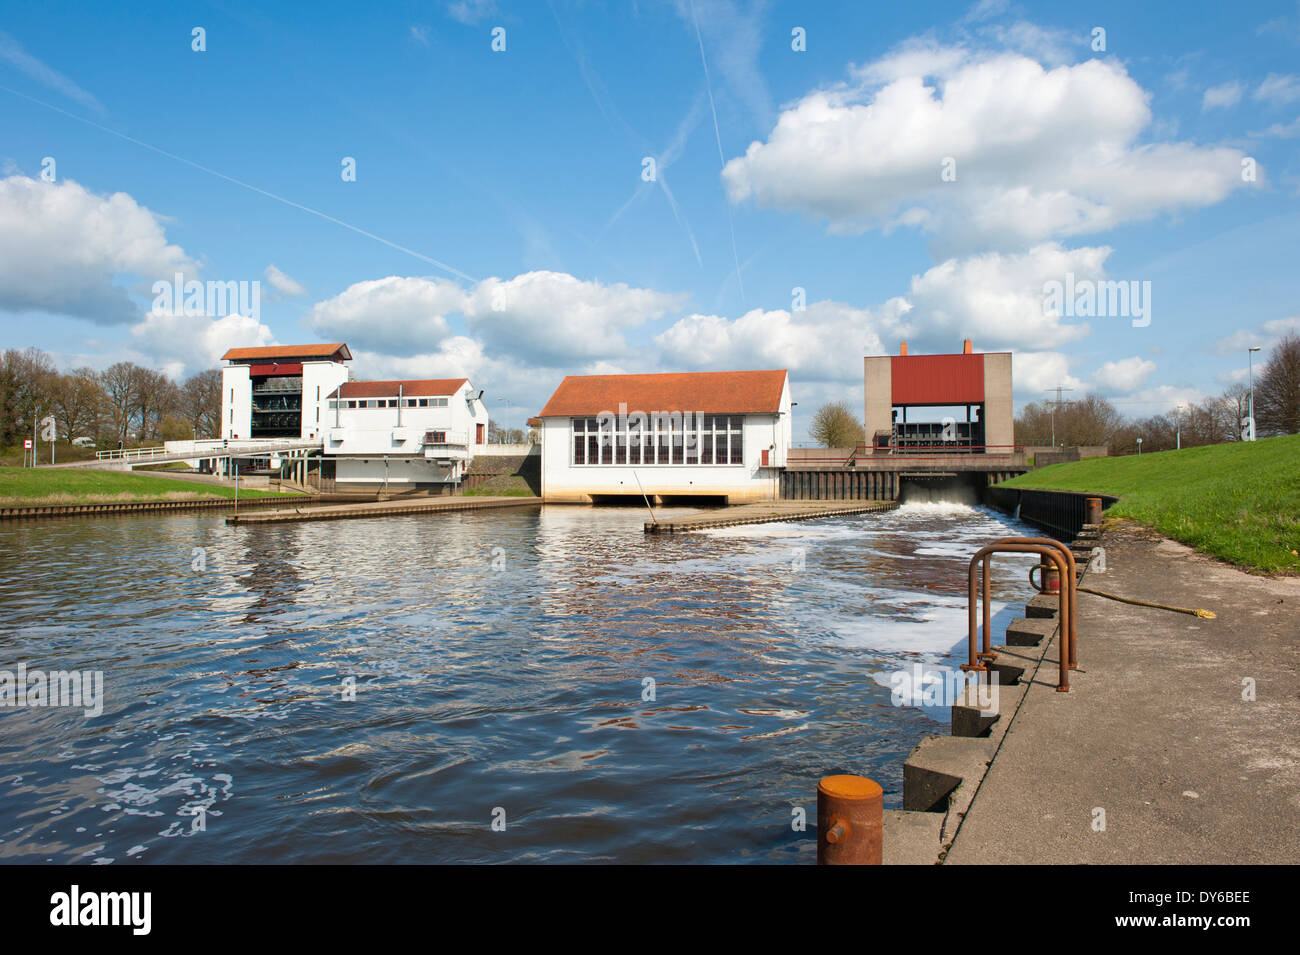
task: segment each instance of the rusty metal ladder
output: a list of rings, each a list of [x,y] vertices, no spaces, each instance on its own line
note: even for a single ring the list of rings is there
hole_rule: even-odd
[[[1051,563],[1057,570],[1061,584],[1058,599],[1061,641],[1057,692],[1069,692],[1069,670],[1077,668],[1077,581],[1074,555],[1067,545],[1052,538],[1038,537],[1008,537],[997,540],[981,549],[971,558],[968,570],[968,662],[959,666],[961,670],[978,674],[988,672],[988,665],[998,658],[992,647],[990,592],[991,558],[998,553],[1016,553],[1037,554],[1043,563]],[[983,607],[982,620],[983,628],[982,649],[978,639],[980,595]],[[980,594],[976,592],[976,567],[982,568]]]

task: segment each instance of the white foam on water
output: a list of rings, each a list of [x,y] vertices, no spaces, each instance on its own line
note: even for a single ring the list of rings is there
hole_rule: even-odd
[[[828,616],[821,626],[844,646],[886,653],[917,653],[938,658],[949,654],[967,639],[967,611],[964,605],[930,606],[912,612],[918,619],[904,620],[883,616],[860,615],[854,616]],[[991,604],[993,611],[999,609],[997,604]]]

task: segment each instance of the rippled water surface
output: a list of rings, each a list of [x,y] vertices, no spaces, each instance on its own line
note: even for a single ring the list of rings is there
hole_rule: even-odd
[[[947,710],[892,704],[889,674],[917,663],[955,667],[965,639],[965,563],[980,542],[1026,528],[991,512],[954,505],[912,504],[892,512],[647,539],[642,510],[571,507],[231,528],[210,514],[0,524],[0,668],[102,670],[105,700],[101,716],[70,708],[0,707],[0,862],[679,862],[812,861],[816,834],[792,829],[792,810],[803,806],[815,831],[815,781],[836,770],[871,775],[885,786],[887,807],[900,805],[902,760],[923,734],[947,731]],[[994,584],[999,601],[1024,599],[1024,561],[1004,560]]]

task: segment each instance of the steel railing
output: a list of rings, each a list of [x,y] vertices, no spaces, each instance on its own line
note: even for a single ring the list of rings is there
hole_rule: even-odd
[[[1025,451],[1025,447],[1017,445],[941,445],[919,446],[913,448],[892,446],[879,448],[863,445],[856,448],[849,455],[798,455],[791,453],[787,455],[787,466],[799,466],[809,464],[821,464],[846,467],[851,467],[859,460],[878,461],[889,458],[912,460],[931,458],[946,458],[956,456],[978,456],[981,461],[1011,459]]]
[[[1030,537],[1011,537],[1000,539],[982,548],[971,558],[968,570],[968,662],[959,667],[964,671],[978,674],[989,671],[987,664],[996,661],[998,655],[992,649],[990,585],[992,556],[999,553],[1037,554],[1042,562],[1050,562],[1057,569],[1061,588],[1058,595],[1060,641],[1057,690],[1064,693],[1069,691],[1069,670],[1077,667],[1077,589],[1076,566],[1073,554],[1065,544],[1050,538]],[[976,585],[976,567],[982,568],[982,648],[977,636],[980,601]]]
[[[114,449],[96,452],[96,458],[100,460],[125,460],[155,457],[171,453],[164,447],[153,447],[149,448],[127,449]]]

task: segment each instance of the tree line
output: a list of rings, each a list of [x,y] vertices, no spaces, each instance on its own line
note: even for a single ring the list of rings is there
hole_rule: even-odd
[[[1242,421],[1249,411],[1249,387],[1239,384],[1199,403],[1144,418],[1128,418],[1103,397],[1092,395],[1066,402],[1029,402],[1015,419],[1015,442],[1027,446],[1108,446],[1113,454],[1136,453],[1140,437],[1144,451],[1157,451],[1242,440]],[[1265,437],[1300,433],[1300,337],[1291,334],[1275,345],[1256,376],[1254,390],[1256,437]],[[846,448],[862,445],[866,439],[858,414],[846,401],[824,404],[810,420],[809,436],[823,447]]]
[[[1124,415],[1105,399],[1095,395],[1057,405],[1050,401],[1028,403],[1015,421],[1016,444],[1041,447],[1053,444],[1053,417],[1056,445],[1108,445],[1112,454],[1136,453],[1140,437],[1143,452],[1242,441],[1242,419],[1247,416],[1250,402],[1248,386],[1239,383],[1199,403],[1182,406],[1154,416],[1131,418]],[[1300,433],[1300,337],[1291,335],[1276,344],[1257,373],[1254,390],[1256,437],[1265,437]]]
[[[163,373],[129,362],[118,362],[101,371],[84,367],[60,373],[49,355],[38,349],[6,349],[0,357],[0,448],[11,448],[33,434],[33,423],[53,415],[60,442],[88,438],[100,447],[196,438],[214,438],[220,435],[221,395],[221,371],[211,368],[178,383]]]

